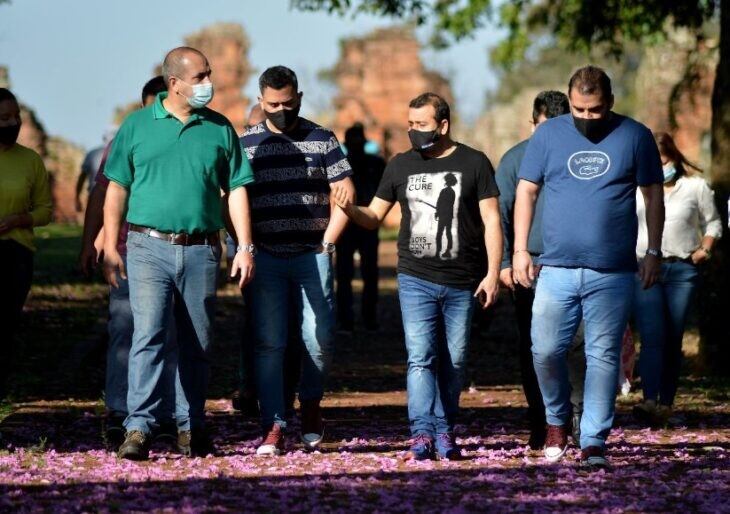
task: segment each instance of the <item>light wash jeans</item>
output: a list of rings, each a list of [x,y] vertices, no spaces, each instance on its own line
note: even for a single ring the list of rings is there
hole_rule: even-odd
[[[583,268],[567,268],[543,266],[538,277],[534,302],[531,334],[534,366],[545,405],[547,422],[552,425],[568,425],[571,416],[570,389],[566,356],[581,321],[584,320],[585,334],[586,370],[580,444],[582,448],[593,446],[603,447],[612,425],[614,416],[622,339],[631,309],[635,274],[631,272],[606,272]]]
[[[260,250],[255,256],[256,272],[253,281],[246,287],[251,309],[255,360],[255,373],[263,426],[267,427],[274,423],[286,426],[283,371],[284,355],[288,340],[290,323],[300,326],[303,345],[302,360],[302,372],[299,390],[299,401],[318,400],[323,398],[325,382],[332,357],[334,343],[335,303],[332,260],[330,254],[310,252],[289,257],[279,257]]]
[[[176,398],[175,415],[179,430],[199,429],[204,427],[204,408],[209,378],[210,363],[208,353],[211,342],[216,300],[216,284],[221,253],[220,245],[199,245],[187,246],[175,245],[135,232],[130,232],[128,242],[128,271],[131,306],[134,320],[134,331],[129,359],[128,391],[127,404],[130,412],[125,422],[126,430],[138,430],[148,433],[156,427],[165,392],[164,383],[164,350],[174,309],[178,346],[178,372],[176,378]]]
[[[694,265],[684,262],[662,263],[660,282],[645,291],[637,279],[635,286],[635,302],[634,315],[640,335],[641,349],[639,364],[644,399],[653,400],[669,407],[673,404],[678,385],[682,356],[682,342],[688,311],[698,283],[698,270]]]
[[[399,295],[408,359],[407,383],[408,411],[412,436],[424,434],[433,437],[437,434],[453,432],[455,421],[459,408],[459,399],[464,378],[467,353],[470,336],[471,323],[475,302],[472,291],[436,284],[401,272],[398,276]]]

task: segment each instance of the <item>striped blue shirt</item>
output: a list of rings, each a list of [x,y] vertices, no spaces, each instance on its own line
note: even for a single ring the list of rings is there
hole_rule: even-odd
[[[251,204],[252,225],[254,242],[263,250],[278,256],[295,255],[316,249],[321,242],[330,219],[330,184],[351,175],[351,168],[334,133],[304,118],[300,118],[297,128],[287,133],[275,133],[269,130],[265,121],[247,130],[240,139],[244,151],[254,171],[255,182],[247,187]]]

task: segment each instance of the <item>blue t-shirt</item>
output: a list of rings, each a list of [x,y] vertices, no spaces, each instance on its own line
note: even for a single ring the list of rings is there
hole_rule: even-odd
[[[635,253],[637,234],[637,221],[635,199],[636,187],[663,183],[662,166],[657,146],[649,129],[632,119],[613,113],[609,133],[598,143],[591,142],[576,129],[570,114],[550,119],[541,124],[530,139],[519,172],[519,178],[543,185],[542,194],[545,198],[543,217],[543,234],[544,252],[540,259],[540,264],[564,267],[580,267],[611,271],[632,271],[637,269]]]

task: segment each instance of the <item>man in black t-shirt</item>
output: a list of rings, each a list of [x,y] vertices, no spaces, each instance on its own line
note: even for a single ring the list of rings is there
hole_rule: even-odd
[[[347,190],[333,187],[335,201],[354,222],[372,230],[379,225],[396,201],[401,205],[402,213],[398,244],[398,285],[408,358],[408,410],[413,441],[406,458],[421,460],[435,457],[449,459],[458,458],[461,454],[454,437],[454,426],[464,374],[470,327],[476,296],[484,309],[494,303],[498,290],[498,279],[502,250],[502,232],[497,198],[499,194],[491,163],[483,153],[450,139],[450,108],[444,99],[434,93],[424,93],[410,102],[408,122],[412,150],[395,156],[387,166],[375,197],[368,207],[358,206],[347,200]],[[442,251],[444,237],[447,242],[446,250]]]

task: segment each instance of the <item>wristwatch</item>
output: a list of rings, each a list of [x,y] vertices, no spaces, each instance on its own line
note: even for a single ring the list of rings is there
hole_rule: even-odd
[[[662,258],[662,254],[661,250],[657,249],[648,248],[646,251],[646,255],[650,255],[656,257],[660,260]]]
[[[257,251],[255,246],[252,242],[248,244],[242,245],[238,245],[236,248],[236,252],[245,252],[249,253],[253,256],[255,255]]]
[[[336,245],[323,240],[321,243],[322,251],[323,253],[332,254],[334,253],[336,249]]]

